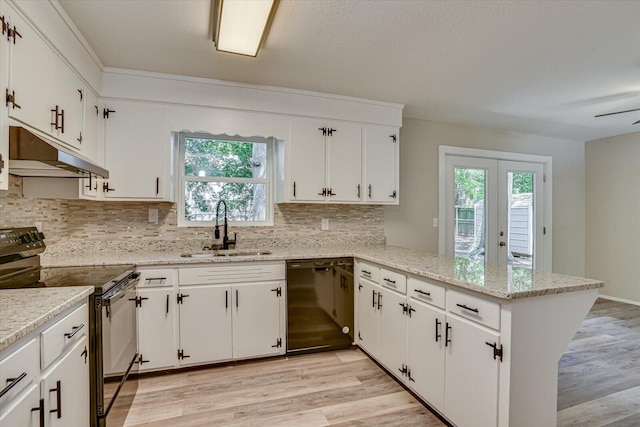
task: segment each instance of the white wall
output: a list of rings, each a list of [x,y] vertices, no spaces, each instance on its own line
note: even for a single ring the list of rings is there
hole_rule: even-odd
[[[385,233],[388,245],[398,245],[438,253],[438,229],[432,227],[432,219],[438,216],[438,145],[445,145],[551,156],[553,160],[553,272],[582,276],[585,274],[585,166],[584,143],[505,131],[405,118],[400,133],[400,205],[385,207]]]
[[[637,245],[640,240],[639,220],[640,216],[640,168],[637,163],[640,158],[640,132],[626,135],[586,142],[586,223],[587,227],[586,254],[586,275],[604,280],[606,285],[601,294],[640,303],[640,278],[635,267],[638,262]]]

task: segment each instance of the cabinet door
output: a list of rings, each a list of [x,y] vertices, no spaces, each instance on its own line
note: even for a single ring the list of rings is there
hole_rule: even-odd
[[[89,425],[90,415],[89,388],[89,369],[87,353],[87,339],[86,334],[49,372],[43,379],[42,384],[44,401],[46,425],[50,427],[85,427]]]
[[[405,377],[402,373],[402,369],[406,361],[406,317],[404,313],[404,309],[406,302],[406,297],[390,290],[380,287],[379,306],[380,315],[379,320],[379,342],[378,359],[384,365],[397,377],[404,381]]]
[[[177,309],[175,293],[172,288],[161,288],[159,289],[138,289],[138,296],[142,298],[140,307],[138,307],[138,351],[142,359],[140,370],[154,370],[176,366],[176,357],[177,347],[174,334],[175,314]]]
[[[326,125],[331,127],[332,135],[327,139],[328,143],[329,173],[327,185],[332,192],[328,200],[334,202],[360,202],[362,193],[361,183],[362,175],[362,126],[349,123],[334,123]]]
[[[102,165],[104,161],[104,146],[99,136],[99,125],[100,121],[98,96],[89,88],[84,88],[84,130],[82,136],[82,154],[89,159],[98,164]]]
[[[357,299],[358,305],[358,314],[357,312],[358,326],[357,341],[360,347],[364,348],[372,357],[377,357],[378,353],[378,322],[379,312],[377,308],[379,287],[367,281],[359,279]]]
[[[446,349],[445,388],[445,412],[450,420],[459,427],[476,426],[490,427],[497,425],[499,359],[494,359],[493,349],[485,343],[495,343],[499,345],[499,334],[477,325],[469,321],[448,315],[447,320],[449,342]]]
[[[364,200],[373,203],[398,204],[398,170],[399,162],[398,151],[399,141],[397,128],[377,126],[369,126],[366,128],[365,141],[365,190],[366,192]]]
[[[243,358],[281,353],[283,342],[283,336],[280,327],[280,316],[283,305],[282,291],[285,286],[284,282],[267,282],[233,286],[232,304],[233,315],[233,358]]]
[[[57,59],[51,49],[29,24],[17,13],[9,10],[11,27],[15,27],[22,37],[17,37],[14,45],[12,40],[9,45],[10,55],[9,84],[9,93],[15,95],[15,103],[9,106],[9,116],[48,134],[53,132],[52,120],[53,116],[51,110],[55,108],[54,93],[54,71]]]
[[[40,420],[40,410],[44,411],[44,407],[40,407],[40,389],[38,383],[30,387],[28,392],[20,397],[11,409],[0,411],[0,426],[5,427],[40,427],[39,418]]]
[[[231,331],[232,313],[231,288],[227,286],[201,286],[199,287],[181,287],[178,292],[183,296],[182,301],[179,305],[180,337],[180,348],[184,353],[185,358],[180,361],[180,365],[207,363],[222,360],[232,359],[232,338]]]
[[[321,129],[326,126],[321,121],[313,120],[292,120],[291,127],[290,155],[289,160],[291,191],[291,200],[300,201],[325,201],[325,196],[321,193],[326,186],[325,178],[326,170],[325,137]]]
[[[8,182],[9,178],[8,169],[9,160],[8,147],[8,137],[9,131],[7,107],[5,102],[0,102],[0,190],[8,190]],[[4,64],[8,64],[9,60],[8,51],[8,42],[5,37],[0,37],[0,64],[3,64],[0,68],[0,88],[8,88],[8,67]],[[7,14],[4,2],[0,0],[0,16],[4,16],[7,20]]]
[[[410,374],[408,383],[409,387],[432,406],[440,411],[444,411],[445,367],[445,354],[444,339],[445,317],[444,312],[424,304],[409,301],[411,314],[407,321],[407,364]]]
[[[142,103],[120,101],[108,103],[104,106],[112,111],[106,119],[105,128],[105,142],[106,152],[105,165],[110,174],[109,179],[104,181],[108,183],[109,191],[104,192],[105,198],[144,199],[161,199],[169,196],[164,194],[170,174],[168,163],[171,145],[171,139],[170,134],[164,134],[164,107]]]
[[[57,129],[55,129],[52,134],[70,146],[77,150],[81,150],[83,139],[84,91],[84,85],[80,79],[59,57],[55,57],[55,61],[54,76],[55,80],[54,105],[58,107],[59,112]]]

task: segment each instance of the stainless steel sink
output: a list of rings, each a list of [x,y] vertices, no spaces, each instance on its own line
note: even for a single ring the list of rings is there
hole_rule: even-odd
[[[270,251],[238,251],[234,250],[230,251],[220,250],[206,253],[184,253],[179,256],[186,258],[203,258],[203,259],[219,257],[226,257],[249,256],[261,256],[270,255],[273,253]]]

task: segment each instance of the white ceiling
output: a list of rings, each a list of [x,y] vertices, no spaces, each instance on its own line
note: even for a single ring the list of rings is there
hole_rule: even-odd
[[[316,91],[405,104],[404,116],[510,130],[586,141],[640,130],[640,125],[630,125],[640,118],[640,112],[595,119],[594,114],[640,107],[640,1],[472,1],[362,0],[281,0],[266,44],[255,59],[216,51],[210,39],[210,0],[59,0],[105,66],[211,78]]]

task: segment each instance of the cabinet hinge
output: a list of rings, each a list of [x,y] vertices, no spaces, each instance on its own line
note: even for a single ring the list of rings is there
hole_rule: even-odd
[[[325,127],[321,127],[323,128],[318,128],[318,130],[322,131],[323,136],[326,136],[327,134],[327,128]]]
[[[2,24],[2,35],[4,35],[7,29],[7,23],[6,23],[4,15],[2,16],[0,16],[0,21]]]
[[[15,91],[12,91],[10,94],[7,88],[5,94],[5,104],[8,108],[9,104],[11,104],[13,108],[17,108],[19,109],[22,107],[18,104],[17,104],[15,95]]]
[[[362,340],[361,335],[359,330],[358,332],[358,338],[361,342]]]
[[[143,300],[147,300],[149,298],[144,297],[137,296],[137,297],[128,299],[131,301],[135,301],[135,307],[140,307],[142,306],[142,302]]]
[[[546,235],[546,227],[543,227],[543,235]]]
[[[395,190],[393,190],[392,194],[391,194],[388,196],[394,199],[396,199],[397,195],[397,191]]]
[[[273,348],[278,348],[282,347],[282,339],[280,338],[278,338],[276,344],[271,346]]]
[[[278,287],[274,289],[271,289],[272,292],[276,292],[276,297],[281,297],[282,293],[282,287]]]
[[[104,119],[108,119],[110,113],[114,113],[116,112],[115,110],[111,110],[107,108],[104,108],[103,111],[103,117]]]
[[[143,356],[141,353],[138,358],[137,363],[141,365],[144,363],[149,363],[149,360],[145,360],[144,361]]]
[[[486,345],[493,348],[493,358],[494,360],[499,357],[500,362],[504,361],[503,360],[503,347],[502,343],[498,348],[498,346],[495,342],[493,343],[485,342]]]
[[[83,101],[83,91],[82,89],[78,89],[78,90],[80,97],[80,101]]]
[[[180,349],[178,351],[178,359],[181,360],[187,358],[191,357],[189,356],[184,354],[184,350]]]
[[[337,130],[332,128],[327,128],[327,134],[328,136],[332,136],[333,134],[333,132],[337,132]]]
[[[398,369],[400,373],[405,377],[408,371],[408,366],[407,366],[404,364],[402,364],[402,369]]]
[[[396,143],[397,141],[397,135],[395,134],[391,134],[393,135],[389,135],[389,136],[392,140],[393,143]]]
[[[403,315],[407,315],[408,311],[408,304],[404,303],[400,303],[398,304],[402,307],[403,311]]]
[[[185,298],[190,296],[187,294],[183,294],[179,293],[178,295],[177,293],[177,303],[182,305],[184,297]]]
[[[12,37],[14,46],[16,42],[16,36],[20,38],[22,38],[22,36],[17,30],[15,26],[12,28],[9,26],[7,26],[7,39],[9,42]]]
[[[547,179],[546,174],[543,174],[543,182],[546,183]]]

